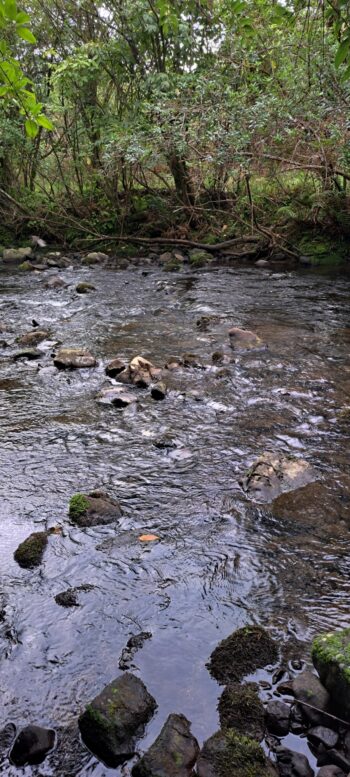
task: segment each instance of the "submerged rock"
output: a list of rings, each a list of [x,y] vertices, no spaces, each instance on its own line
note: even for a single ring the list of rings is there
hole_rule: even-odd
[[[137,651],[143,647],[144,642],[152,638],[151,632],[141,632],[140,634],[134,635],[130,637],[125,647],[122,652],[119,662],[119,668],[124,671],[131,668],[134,657]]]
[[[5,759],[7,759],[9,751],[15,737],[16,733],[16,726],[11,723],[7,723],[0,731],[0,767]]]
[[[263,343],[260,337],[255,333],[249,330],[242,329],[237,327],[234,327],[229,330],[229,336],[231,348],[234,350],[248,350],[259,347],[263,346]]]
[[[239,733],[243,734],[259,741],[263,740],[265,726],[264,723],[264,708],[257,693],[257,685],[253,683],[242,685],[238,683],[231,683],[224,690],[219,700],[218,711],[219,711],[220,723],[222,729],[234,729]]]
[[[58,275],[50,278],[49,278],[45,284],[45,288],[50,289],[56,289],[60,288],[67,287],[67,284]]]
[[[124,390],[122,387],[111,386],[107,386],[101,390],[97,396],[97,401],[101,404],[111,404],[118,408],[122,409],[132,404],[137,402],[137,397],[133,394]]]
[[[84,742],[94,754],[111,767],[116,767],[134,755],[136,737],[142,735],[144,726],[152,716],[157,706],[155,700],[148,692],[143,682],[133,674],[125,673],[108,685],[104,689],[86,708],[79,719],[79,727]]]
[[[182,356],[182,363],[185,368],[204,369],[204,365],[203,362],[200,357],[199,358],[196,354],[186,353]]]
[[[344,629],[315,637],[312,647],[312,658],[314,665],[318,672],[322,683],[328,691],[335,706],[338,712],[350,721],[350,629]]]
[[[197,765],[197,771],[198,777],[271,777],[276,774],[273,765],[268,760],[259,744],[254,740],[239,734],[233,730],[218,731],[205,742],[198,758]]]
[[[257,502],[262,503],[271,502],[282,493],[298,489],[317,479],[317,474],[311,465],[305,460],[283,455],[278,453],[269,452],[265,452],[254,462],[241,482],[243,488],[250,498]]]
[[[220,643],[215,649],[211,655],[208,667],[211,674],[221,685],[239,681],[259,668],[263,668],[267,665],[275,663],[278,657],[278,649],[277,645],[267,632],[262,628],[257,626],[246,626],[234,632]]]
[[[81,282],[77,284],[76,288],[76,292],[80,294],[85,294],[95,290],[97,288],[90,283],[86,282]]]
[[[329,704],[330,698],[328,693],[321,683],[318,677],[310,671],[305,671],[294,679],[292,685],[294,695],[297,700],[306,703],[301,706],[303,717],[307,719],[312,725],[318,725],[328,721],[326,717],[321,711],[327,711]],[[318,709],[312,709],[306,705],[311,705]]]
[[[96,359],[88,350],[72,348],[61,348],[54,357],[54,364],[59,369],[71,369],[90,368],[96,366]]]
[[[47,545],[49,532],[48,530],[43,532],[39,532],[33,533],[19,545],[14,554],[14,558],[21,567],[29,569],[39,566],[42,561],[43,555]]]
[[[90,584],[82,584],[82,585],[69,589],[56,595],[55,598],[56,603],[61,606],[67,608],[81,606],[76,595],[80,592],[85,592],[93,590],[94,586]]]
[[[27,348],[19,351],[13,355],[14,361],[18,361],[24,359],[29,361],[33,361],[38,359],[42,357],[43,355],[42,351],[34,348]]]
[[[18,767],[28,764],[32,765],[41,763],[49,751],[54,747],[55,741],[55,732],[52,730],[33,725],[29,725],[21,730],[14,743],[10,755],[11,761]]]
[[[199,752],[199,746],[197,741],[190,731],[190,723],[183,714],[170,714],[167,719],[158,737],[148,751],[132,769],[132,777],[190,777]]]
[[[99,525],[107,525],[117,520],[122,515],[122,511],[118,502],[102,491],[94,491],[87,495],[80,493],[75,494],[71,499],[69,505],[69,516],[72,522],[78,526],[83,527],[91,527]]]

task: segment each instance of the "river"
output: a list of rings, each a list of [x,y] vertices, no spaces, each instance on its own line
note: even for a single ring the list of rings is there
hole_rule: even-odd
[[[13,331],[0,335],[9,345],[0,347],[0,547],[1,587],[6,615],[0,627],[0,725],[35,723],[57,729],[70,725],[89,700],[119,674],[119,657],[130,636],[145,631],[153,635],[134,656],[133,667],[157,701],[158,710],[139,745],[141,752],[154,740],[169,712],[183,712],[192,722],[192,731],[201,742],[218,728],[217,701],[220,689],[204,666],[218,641],[245,623],[261,623],[279,640],[285,662],[294,657],[308,659],[311,636],[320,631],[350,625],[350,499],[349,470],[350,364],[349,275],[327,276],[308,271],[279,273],[244,267],[167,274],[154,267],[119,272],[101,268],[63,271],[68,288],[46,290],[47,273],[2,272],[0,276],[0,320]],[[239,481],[256,457],[267,449],[305,458],[334,491],[335,517],[320,503],[318,520],[302,511],[291,520],[282,520],[248,502]],[[188,351],[201,357],[206,369],[182,369],[168,374],[169,392],[164,402],[154,402],[147,391],[139,390],[139,403],[122,411],[98,404],[95,396],[105,382],[104,367],[111,358],[143,355],[158,366]],[[124,512],[118,525],[81,529],[71,526],[67,513],[70,495],[100,487],[119,500]],[[82,748],[72,748],[72,770],[65,772],[49,758],[40,766],[19,770],[7,763],[3,775],[105,777],[129,772],[108,769]],[[22,570],[13,559],[14,550],[31,532],[59,524],[63,533],[51,536],[42,566],[35,570]],[[231,325],[255,330],[268,348],[236,355],[223,372],[211,363],[213,351],[230,352],[227,332]],[[72,372],[58,371],[52,364],[53,341],[69,346],[87,346],[98,359],[98,368]],[[32,329],[32,318],[51,333],[52,341],[42,343],[40,361],[13,360],[16,336]],[[81,607],[62,609],[53,599],[58,592],[87,582],[95,587],[79,596]],[[83,296],[74,291],[77,280],[92,281],[97,291]],[[140,543],[139,535],[151,532],[161,537],[157,543]],[[201,316],[209,319],[198,327]]]

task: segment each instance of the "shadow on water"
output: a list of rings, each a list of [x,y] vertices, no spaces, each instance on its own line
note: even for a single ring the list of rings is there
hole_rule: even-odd
[[[350,365],[349,279],[292,274],[272,277],[268,273],[243,269],[166,276],[153,270],[144,276],[137,271],[115,273],[101,269],[81,272],[98,290],[84,299],[73,292],[76,273],[64,272],[69,289],[45,290],[43,275],[1,275],[0,321],[7,326],[0,345],[0,484],[1,496],[0,555],[4,620],[0,625],[0,653],[1,725],[34,722],[64,731],[61,747],[75,754],[62,772],[58,753],[39,767],[18,770],[7,764],[6,775],[74,775],[100,777],[116,774],[77,746],[74,721],[85,703],[119,674],[118,659],[130,636],[145,631],[153,633],[132,661],[132,670],[140,675],[160,706],[140,745],[141,751],[153,741],[169,712],[182,712],[193,722],[193,732],[201,742],[218,727],[216,705],[220,690],[204,667],[212,650],[222,637],[250,621],[264,624],[279,638],[284,657],[307,657],[310,638],[319,630],[348,625],[350,484],[347,478],[349,447]],[[238,480],[257,455],[267,449],[302,456],[319,470],[323,492],[308,493],[296,512],[285,504],[281,516],[247,503]],[[140,392],[139,404],[122,412],[95,402],[96,393],[105,382],[104,367],[109,358],[119,355],[126,358],[141,354],[160,365],[185,352],[197,353],[206,367],[169,373],[169,393],[165,402],[155,403],[146,392]],[[81,530],[69,525],[66,508],[71,494],[102,486],[121,501],[124,513],[119,525]],[[51,536],[41,569],[21,571],[13,559],[14,549],[30,532],[57,524],[64,526],[62,535]],[[229,353],[227,331],[232,324],[254,329],[269,347],[237,356],[223,371],[212,365],[211,354],[219,349]],[[52,366],[52,341],[87,347],[100,359],[96,369],[72,373],[58,372]],[[30,329],[33,317],[50,333],[51,342],[41,344],[42,356],[38,361],[12,360],[16,336]],[[95,587],[80,597],[80,607],[65,610],[55,603],[56,593],[86,582]],[[161,540],[144,546],[137,539],[144,532],[155,532]],[[156,447],[157,440],[171,437],[174,447]],[[195,324],[202,316],[210,320],[203,329]]]

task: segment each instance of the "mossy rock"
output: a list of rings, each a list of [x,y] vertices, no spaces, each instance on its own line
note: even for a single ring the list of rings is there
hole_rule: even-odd
[[[244,685],[237,683],[232,683],[227,686],[220,697],[218,707],[220,722],[222,729],[235,729],[238,733],[246,735],[258,741],[263,740],[265,726],[264,721],[264,707],[258,695],[258,689],[256,684],[252,683],[248,683]]]
[[[49,532],[45,531],[43,532],[39,532],[33,533],[25,540],[20,544],[14,554],[14,557],[17,563],[23,568],[31,569],[39,566],[42,561],[43,555],[47,545]]]
[[[213,257],[210,253],[204,250],[196,249],[189,252],[189,262],[192,267],[202,267],[212,262]]]
[[[211,655],[208,667],[211,674],[220,684],[227,684],[240,681],[247,675],[252,673],[257,669],[276,662],[278,657],[278,646],[266,631],[258,626],[246,626],[234,632],[220,643],[215,649]]]
[[[81,282],[77,284],[76,288],[76,292],[80,294],[85,294],[96,290],[96,287],[91,284],[92,283],[85,282]]]
[[[35,269],[31,263],[32,262],[30,262],[26,260],[20,264],[18,269],[21,271],[25,272],[26,271],[32,271]]]
[[[89,749],[108,766],[114,768],[133,756],[135,751],[135,743],[136,737],[142,734],[144,726],[152,716],[157,706],[155,700],[148,692],[142,681],[131,673],[124,673],[105,688],[86,708],[79,719],[79,726],[83,740]]]
[[[318,672],[322,683],[328,691],[335,708],[340,715],[350,720],[350,628],[343,630],[322,634],[315,638],[312,645],[312,658],[314,665]]]
[[[99,525],[106,525],[115,521],[121,516],[122,512],[119,503],[104,492],[99,491],[95,491],[88,494],[77,493],[71,497],[69,505],[69,516],[72,522],[81,527],[91,527]]]
[[[218,731],[205,742],[197,762],[197,769],[198,777],[271,777],[276,774],[272,765],[268,760],[259,744],[253,739],[239,734],[233,730]]]
[[[172,260],[168,262],[164,265],[163,270],[165,272],[176,272],[180,270],[181,268],[181,263],[175,259],[172,259]]]

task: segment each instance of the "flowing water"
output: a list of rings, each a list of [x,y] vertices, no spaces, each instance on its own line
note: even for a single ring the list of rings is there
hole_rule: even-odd
[[[350,527],[349,440],[350,372],[349,278],[290,273],[277,275],[246,267],[169,275],[152,268],[118,272],[104,269],[68,270],[61,275],[71,286],[57,290],[46,290],[47,274],[4,272],[0,277],[0,320],[13,330],[0,336],[10,344],[0,350],[0,543],[1,589],[6,616],[0,626],[0,727],[10,721],[20,727],[30,722],[68,732],[70,754],[65,767],[48,758],[40,767],[17,769],[4,761],[2,775],[103,777],[130,772],[108,769],[69,736],[70,727],[87,701],[119,674],[119,657],[130,636],[149,631],[153,635],[134,656],[132,667],[158,702],[158,710],[139,745],[141,752],[151,744],[169,712],[183,712],[192,722],[192,731],[201,742],[219,727],[216,706],[220,689],[204,666],[219,640],[246,623],[262,623],[279,639],[285,663],[293,656],[307,658],[311,638],[317,631],[350,625]],[[266,449],[304,458],[316,468],[328,488],[326,503],[309,505],[283,520],[249,503],[239,483],[248,466]],[[96,403],[96,394],[106,381],[103,369],[110,358],[143,355],[158,365],[187,351],[201,357],[206,369],[184,369],[169,373],[169,394],[164,402],[154,402],[147,391],[138,390],[139,403],[123,411]],[[33,318],[64,346],[86,346],[99,358],[98,368],[63,373],[52,366],[52,342],[43,342],[40,361],[13,360],[15,336],[30,330]],[[123,516],[117,526],[77,529],[68,522],[67,507],[72,493],[102,488],[121,501]],[[59,524],[64,532],[51,536],[41,568],[24,571],[14,562],[13,551],[31,532]],[[230,352],[227,331],[233,324],[255,330],[269,348],[236,355],[223,372],[212,364],[213,351]],[[80,607],[64,609],[55,603],[55,594],[86,582],[95,588],[79,595]],[[97,291],[81,297],[73,291],[77,280],[91,280]],[[145,532],[160,535],[157,543],[141,543],[137,537]],[[209,317],[208,328],[196,326],[201,316]],[[174,447],[159,447],[159,441],[171,439]]]

